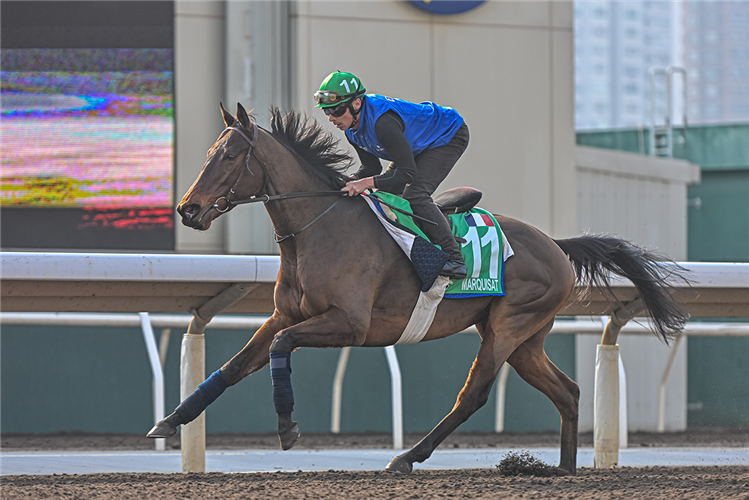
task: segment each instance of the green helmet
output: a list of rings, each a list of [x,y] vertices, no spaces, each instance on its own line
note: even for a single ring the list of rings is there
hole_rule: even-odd
[[[344,102],[350,101],[365,94],[366,90],[359,79],[351,73],[346,72],[336,71],[324,79],[320,86],[319,90],[314,94],[314,98],[317,103],[317,107],[325,108],[336,106]]]

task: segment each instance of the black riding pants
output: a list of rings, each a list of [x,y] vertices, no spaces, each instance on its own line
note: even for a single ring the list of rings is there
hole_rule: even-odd
[[[415,157],[417,172],[415,178],[403,190],[402,196],[410,202],[414,214],[438,223],[437,226],[415,220],[432,242],[440,246],[453,259],[461,259],[460,251],[446,219],[434,203],[431,196],[450,172],[467,147],[469,140],[469,131],[465,121],[453,138],[447,145],[426,150]],[[393,164],[388,168],[395,168]]]

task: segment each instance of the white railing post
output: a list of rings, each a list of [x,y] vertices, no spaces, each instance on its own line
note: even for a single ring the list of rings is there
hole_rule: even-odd
[[[666,389],[666,383],[683,335],[678,335],[671,349],[667,363],[659,385],[658,417],[657,428],[657,432],[665,432],[665,411]]]
[[[139,313],[142,332],[146,345],[153,376],[152,388],[153,392],[153,401],[155,424],[164,418],[164,385],[163,366],[160,360],[159,351],[156,344],[148,313],[143,312]],[[157,451],[165,451],[165,439],[160,438],[155,440],[155,447]]]
[[[627,390],[626,375],[621,355],[620,353],[618,357],[619,389],[619,449],[626,449],[628,446],[628,419]]]
[[[181,348],[181,356],[180,397],[182,401],[192,394],[205,379],[205,334],[184,333]],[[181,442],[182,472],[205,472],[205,412],[202,412],[196,419],[189,423],[181,426]]]
[[[401,374],[396,353],[394,346],[388,346],[384,348],[391,376],[392,403],[393,411],[393,449],[403,449],[403,425],[402,402],[402,391]]]
[[[350,353],[350,347],[347,346],[342,348],[340,353],[333,385],[332,403],[331,432],[336,434],[340,432],[340,426],[342,399],[342,387],[348,360]]]
[[[618,466],[619,422],[619,352],[618,345],[608,345],[598,344],[597,348],[595,368],[594,419],[594,468],[609,468]]]
[[[504,429],[505,411],[506,391],[506,387],[510,369],[509,363],[505,362],[500,370],[499,377],[497,384],[497,395],[495,421],[495,433],[501,433]]]

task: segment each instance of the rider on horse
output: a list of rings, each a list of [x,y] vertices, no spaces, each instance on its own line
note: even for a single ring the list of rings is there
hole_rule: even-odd
[[[439,274],[454,279],[466,278],[466,267],[455,239],[447,221],[430,197],[449,173],[468,145],[469,131],[463,119],[453,108],[441,106],[432,102],[415,103],[376,94],[368,94],[358,77],[348,72],[336,71],[328,76],[314,95],[315,100],[336,127],[343,131],[359,156],[362,165],[343,189],[350,196],[357,196],[366,189],[378,189],[399,195],[409,201],[414,214],[437,224],[420,224],[421,228],[431,241],[441,247],[450,257]],[[383,174],[380,158],[392,161]]]

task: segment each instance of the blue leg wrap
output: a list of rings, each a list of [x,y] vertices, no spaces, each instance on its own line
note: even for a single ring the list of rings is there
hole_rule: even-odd
[[[288,413],[293,411],[294,401],[291,379],[290,352],[270,352],[270,367],[273,389],[273,397],[275,408],[277,413]]]
[[[217,370],[207,379],[189,396],[174,410],[184,419],[186,423],[190,422],[196,418],[212,403],[222,394],[227,387],[226,382],[220,374],[220,370]]]

